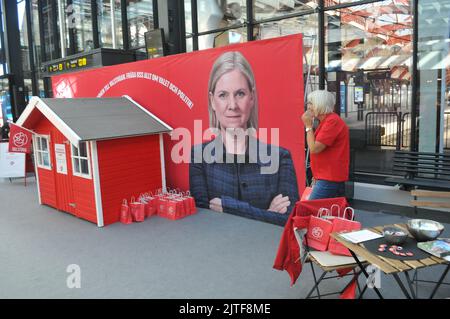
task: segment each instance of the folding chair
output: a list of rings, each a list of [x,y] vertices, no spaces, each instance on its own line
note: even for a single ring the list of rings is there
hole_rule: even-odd
[[[320,299],[327,296],[334,295],[340,295],[352,282],[355,276],[360,297],[364,294],[362,293],[358,282],[358,278],[362,271],[358,266],[353,257],[341,256],[334,255],[329,252],[316,251],[312,251],[308,248],[306,238],[306,229],[302,229],[294,228],[294,233],[300,249],[300,259],[303,266],[305,262],[310,263],[314,281],[314,285],[310,290],[305,298],[308,299],[316,298]],[[347,277],[348,276],[352,276],[352,278],[342,290],[324,294],[320,292],[319,287],[320,283],[324,280]],[[346,269],[347,268],[354,268],[351,272],[341,276],[340,274],[335,275],[331,274],[335,271]],[[316,276],[316,272],[314,268],[315,264],[322,272],[319,278]],[[314,291],[318,292],[314,295],[312,295]]]

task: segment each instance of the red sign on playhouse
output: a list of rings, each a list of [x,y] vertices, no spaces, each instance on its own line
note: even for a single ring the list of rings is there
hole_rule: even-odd
[[[31,153],[31,149],[32,133],[25,129],[12,123],[10,125],[10,130],[9,147],[8,152],[23,153]]]

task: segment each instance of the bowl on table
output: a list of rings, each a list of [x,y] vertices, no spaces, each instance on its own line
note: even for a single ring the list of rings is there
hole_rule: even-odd
[[[411,234],[418,242],[429,241],[436,239],[444,230],[444,226],[440,223],[432,220],[422,219],[412,219],[407,222],[407,226],[408,230]]]
[[[389,226],[383,228],[383,233],[384,237],[389,244],[395,245],[399,245],[403,244],[406,240],[408,236],[408,233],[402,229],[397,227]]]

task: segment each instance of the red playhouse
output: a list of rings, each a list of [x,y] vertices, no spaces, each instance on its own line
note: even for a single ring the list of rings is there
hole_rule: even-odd
[[[33,146],[35,167],[38,189],[39,202],[97,224],[100,227],[119,221],[122,200],[140,193],[161,188],[166,190],[163,144],[163,133],[171,132],[172,128],[127,96],[117,98],[43,98],[33,97],[16,124],[33,131]]]

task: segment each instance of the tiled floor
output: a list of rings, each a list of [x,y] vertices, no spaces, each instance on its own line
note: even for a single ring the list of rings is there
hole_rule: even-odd
[[[0,181],[0,283],[0,298],[233,298],[304,298],[313,282],[310,266],[305,267],[296,285],[291,288],[288,274],[272,268],[283,228],[273,225],[226,214],[219,214],[206,210],[201,210],[195,215],[176,221],[154,217],[142,223],[129,225],[115,224],[100,229],[93,224],[46,206],[38,205],[35,181],[32,177],[25,188],[22,180]],[[358,211],[358,219],[366,226],[407,221],[405,217],[374,212]],[[402,294],[392,278],[381,275],[381,290],[386,298],[402,298]],[[75,264],[81,268],[81,288],[68,289],[67,282],[69,277],[68,266]],[[341,290],[349,279],[334,279],[323,282],[323,292]],[[421,279],[434,279],[442,270],[442,265],[420,272]],[[445,298],[450,296],[450,286],[442,286],[435,297]],[[427,296],[431,291],[430,284],[420,284],[420,296]],[[373,291],[368,291],[364,298],[377,298]],[[446,237],[450,232],[450,225],[446,224]]]

